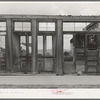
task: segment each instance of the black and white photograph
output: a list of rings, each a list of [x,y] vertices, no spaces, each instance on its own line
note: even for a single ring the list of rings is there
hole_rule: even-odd
[[[75,97],[75,89],[83,89],[83,95],[81,92],[80,97],[84,97],[85,91],[86,88],[86,96],[96,97],[100,97],[100,96],[94,96],[100,92],[100,77],[100,2],[98,1],[94,2],[90,1],[86,2],[85,1],[81,2],[77,1],[77,2],[62,1],[62,2],[57,1],[53,2],[47,1],[49,2],[17,2],[19,1],[13,2],[0,2],[0,98],[3,98],[5,94],[10,98],[10,94],[13,94],[13,97],[17,95],[17,97],[22,97],[24,92],[24,97],[36,97],[36,93],[38,94],[41,90],[41,97],[43,96],[50,97],[52,94],[55,98],[60,97],[71,97],[73,94]],[[26,92],[23,90],[27,90],[31,91],[30,94]],[[96,91],[92,89],[95,89],[99,91]],[[36,90],[33,93],[32,90]],[[93,95],[91,92],[93,90]],[[11,91],[8,90],[11,89]]]

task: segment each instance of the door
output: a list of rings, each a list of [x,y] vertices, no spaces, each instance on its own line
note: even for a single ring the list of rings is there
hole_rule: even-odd
[[[6,48],[5,44],[6,42],[6,38],[5,40],[6,36],[4,35],[0,35],[0,72],[5,72],[6,70]]]
[[[86,72],[90,72],[94,73],[98,72],[98,64],[99,66],[98,59],[98,54],[99,56],[98,47],[98,40],[97,35],[93,34],[95,35],[87,34],[86,35],[86,42],[87,40],[86,47]]]
[[[55,48],[54,45],[53,39],[53,35],[39,35],[37,39],[38,39],[37,42],[38,43],[37,50],[38,50],[37,55],[37,59],[38,57],[37,62],[38,72],[40,73],[47,72],[50,73],[48,72],[53,72],[54,70],[54,57],[55,59],[54,55],[55,57],[54,53],[54,49],[52,48]]]

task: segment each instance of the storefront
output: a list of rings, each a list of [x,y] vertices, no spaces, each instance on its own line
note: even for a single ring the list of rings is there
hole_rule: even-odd
[[[25,15],[21,16],[21,15],[4,15],[0,16],[0,26],[3,28],[0,28],[0,39],[1,37],[0,50],[0,72],[21,73],[26,74],[30,73],[34,74],[49,73],[53,73],[57,75],[69,74],[84,73],[96,73],[100,72],[99,64],[100,60],[99,54],[100,48],[100,37],[99,33],[100,31],[96,29],[97,25],[98,24],[94,25],[95,23],[99,23],[100,19],[99,15],[94,17],[92,16],[44,16],[40,16],[30,15],[32,16]],[[95,29],[89,30],[90,28],[95,26]]]

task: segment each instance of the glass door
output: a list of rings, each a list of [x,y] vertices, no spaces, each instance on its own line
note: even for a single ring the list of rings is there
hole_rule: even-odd
[[[54,62],[53,47],[53,41],[52,37],[54,36],[51,35],[42,35],[38,36],[38,55],[37,53],[38,61],[37,65],[38,67],[38,71],[39,73],[44,72],[53,72],[54,70]]]

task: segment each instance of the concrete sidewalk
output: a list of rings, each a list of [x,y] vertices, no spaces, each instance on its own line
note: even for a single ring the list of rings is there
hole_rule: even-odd
[[[77,76],[67,75],[61,76],[51,75],[47,74],[49,75],[43,74],[45,75],[36,75],[20,76],[0,76],[0,88],[88,88],[86,87],[91,88],[100,88],[100,76],[92,76],[94,75],[88,76]]]

